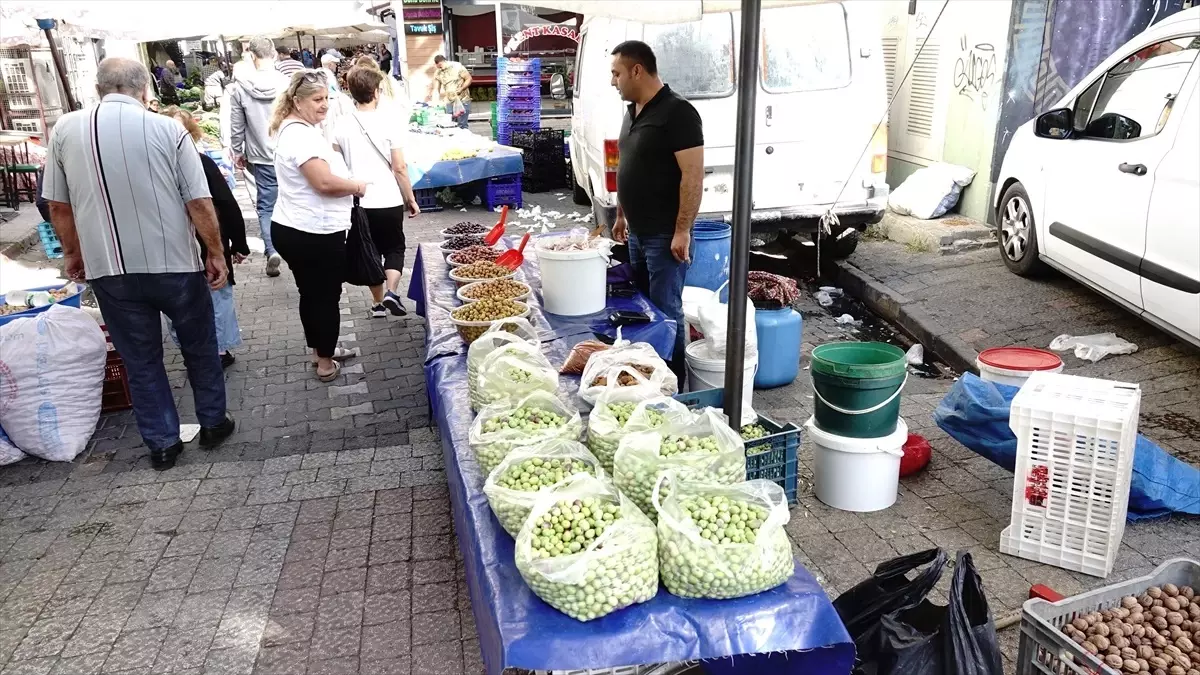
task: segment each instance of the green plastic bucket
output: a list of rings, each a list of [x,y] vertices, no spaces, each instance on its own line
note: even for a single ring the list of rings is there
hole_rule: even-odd
[[[814,396],[814,413],[816,425],[823,431],[841,436],[857,438],[876,438],[886,436],[895,431],[899,417],[900,395],[907,378],[906,356],[904,351],[893,345],[875,342],[839,342],[817,346],[812,353],[811,368]]]

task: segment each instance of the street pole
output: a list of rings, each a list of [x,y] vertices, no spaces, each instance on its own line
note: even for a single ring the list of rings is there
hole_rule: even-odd
[[[43,29],[49,45],[55,67],[61,83],[68,107],[68,111],[75,111],[79,108],[72,91],[61,52],[52,31],[56,26],[56,21],[52,19],[37,19],[38,28]]]
[[[756,120],[756,91],[758,84],[758,57],[761,7],[759,0],[741,0],[741,30],[734,168],[732,235],[731,240],[727,339],[724,390],[724,409],[732,428],[740,430],[744,379],[743,367],[745,354],[748,262],[751,228],[754,145],[754,136]]]

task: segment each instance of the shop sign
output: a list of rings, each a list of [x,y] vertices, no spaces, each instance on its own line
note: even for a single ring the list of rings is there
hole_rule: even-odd
[[[404,8],[403,13],[404,21],[414,21],[419,22],[423,21],[438,20],[442,19],[442,10],[438,7],[423,7],[419,8]]]
[[[404,23],[404,32],[408,35],[435,35],[442,34],[443,30],[443,26],[440,22],[434,23]]]
[[[505,46],[505,53],[510,53],[528,39],[541,36],[559,36],[579,42],[578,32],[573,27],[560,24],[546,24],[528,27],[513,35]]]

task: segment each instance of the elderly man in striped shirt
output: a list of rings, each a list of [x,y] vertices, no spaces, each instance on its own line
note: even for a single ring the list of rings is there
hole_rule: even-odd
[[[193,391],[202,447],[214,447],[233,433],[235,424],[226,411],[226,392],[217,345],[210,290],[224,286],[227,274],[217,219],[197,149],[179,121],[146,110],[151,77],[143,65],[130,59],[108,58],[99,65],[96,85],[102,100],[96,106],[62,116],[52,131],[42,193],[49,203],[51,220],[62,243],[67,274],[74,279],[89,279],[113,341],[127,366],[135,416],[154,469],[171,468],[182,450],[174,396],[163,365],[163,341],[160,314],[166,314],[174,324]],[[204,242],[208,256],[202,261],[198,237]]]
[[[292,54],[289,48],[282,44],[276,45],[277,57],[275,68],[290,80],[291,76],[296,72],[305,69],[303,64],[299,61],[292,58]]]

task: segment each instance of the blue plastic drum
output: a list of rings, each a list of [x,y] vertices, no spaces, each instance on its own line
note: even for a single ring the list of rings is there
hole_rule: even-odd
[[[730,259],[731,225],[717,221],[697,221],[693,227],[694,251],[693,258],[685,279],[685,286],[703,287],[716,291],[729,280]]]
[[[754,389],[766,389],[787,385],[794,381],[798,374],[802,339],[802,316],[790,307],[785,307],[780,309],[755,309],[755,326],[758,344],[758,353],[759,365],[754,380]]]

